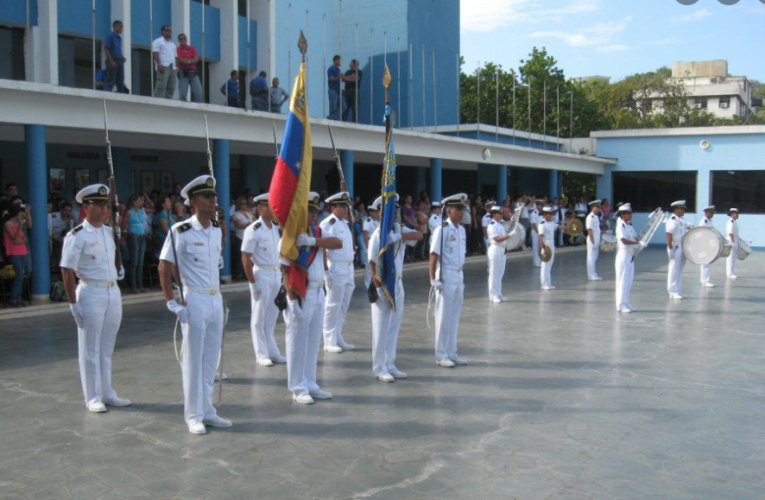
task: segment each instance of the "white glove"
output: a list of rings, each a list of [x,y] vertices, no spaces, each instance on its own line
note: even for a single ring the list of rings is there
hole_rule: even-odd
[[[224,328],[227,324],[229,319],[230,309],[226,307],[225,309],[224,307]]]
[[[442,282],[438,280],[432,279],[430,282],[431,286],[437,290],[438,291],[443,291],[443,284]]]
[[[295,319],[301,319],[303,315],[303,312],[297,300],[289,300],[288,302],[290,310],[292,314]]]
[[[308,234],[303,233],[298,235],[296,239],[296,245],[300,247],[301,246],[307,246],[311,247],[316,245],[316,238],[310,237],[309,238]]]
[[[542,248],[540,251],[540,255],[543,257],[546,257],[546,251]]]
[[[390,243],[394,243],[394,244],[398,242],[402,239],[402,234],[400,233],[395,233],[391,232],[389,236],[389,239]]]
[[[331,271],[329,271],[325,273],[325,281],[324,279],[327,289],[327,290],[331,289],[332,285]]]
[[[220,256],[219,259],[218,263],[218,267],[219,269],[223,269],[224,265],[224,260],[222,256]]]
[[[644,241],[640,241],[639,244],[639,245],[641,249],[645,249],[648,245],[648,243]]]
[[[252,283],[248,283],[250,290],[253,295],[253,296],[257,297],[259,296],[261,291],[259,286],[259,282],[255,281],[257,282]]]
[[[674,247],[669,249],[668,250],[668,256],[671,261],[674,257],[675,251]]]
[[[120,266],[120,268],[117,274],[117,280],[120,281],[124,279],[125,277],[125,271],[124,266]]]
[[[187,308],[177,303],[176,300],[171,300],[166,303],[168,310],[176,314],[181,323],[184,324],[188,323],[188,312]]]
[[[82,328],[83,322],[83,312],[81,307],[79,303],[70,303],[70,309],[74,318],[78,328]]]

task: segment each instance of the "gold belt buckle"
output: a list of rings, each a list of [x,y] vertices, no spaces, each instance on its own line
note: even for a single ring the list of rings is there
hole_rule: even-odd
[[[112,288],[114,286],[114,282],[110,281],[107,284],[107,288]]]
[[[210,289],[209,294],[212,296],[216,295],[217,291],[214,289]]]

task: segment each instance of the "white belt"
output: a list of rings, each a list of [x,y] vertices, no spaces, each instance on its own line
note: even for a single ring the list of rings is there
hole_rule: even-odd
[[[254,263],[253,268],[259,270],[276,271],[280,270],[278,265],[265,265],[263,266],[255,264]]]
[[[449,270],[454,270],[460,272],[463,270],[463,266],[444,265],[443,264],[443,268]]]
[[[81,279],[81,283],[87,287],[96,288],[104,288],[108,289],[116,286],[116,282],[112,281],[95,280],[91,280]]]
[[[192,287],[184,286],[184,291],[187,293],[195,293],[203,295],[217,295],[220,291],[216,288],[208,288]]]
[[[334,261],[330,260],[329,262],[330,266],[339,265],[353,265],[353,261]]]
[[[309,281],[308,284],[307,288],[310,289],[319,289],[324,287],[325,282],[323,280],[318,282],[314,281]]]

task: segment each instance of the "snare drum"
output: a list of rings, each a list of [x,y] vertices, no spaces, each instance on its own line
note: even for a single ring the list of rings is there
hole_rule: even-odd
[[[610,233],[605,233],[601,235],[601,239],[599,249],[602,252],[606,253],[615,251],[617,248],[617,240],[616,236]]]
[[[505,242],[505,247],[507,251],[511,251],[516,249],[523,245],[525,241],[525,228],[521,224],[517,224],[511,233],[509,233],[510,238]]]
[[[728,258],[730,255],[732,251],[733,245],[726,239],[724,242],[724,247],[722,252],[720,256],[722,258]]]
[[[744,260],[748,257],[751,252],[751,248],[749,244],[745,241],[739,238],[738,243],[738,249],[737,256],[738,260]]]
[[[700,226],[692,228],[684,237],[682,241],[683,253],[686,259],[694,264],[701,265],[708,265],[716,261],[723,253],[725,246],[725,238],[714,227],[708,226]]]

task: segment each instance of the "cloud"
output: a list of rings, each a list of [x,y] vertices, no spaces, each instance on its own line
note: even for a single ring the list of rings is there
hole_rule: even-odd
[[[680,45],[683,42],[678,38],[672,37],[668,37],[670,38],[666,38],[648,41],[644,42],[648,45],[653,46]]]
[[[531,33],[530,36],[534,38],[556,38],[561,39],[573,47],[594,48],[602,52],[608,52],[628,50],[628,46],[615,44],[614,40],[617,35],[627,29],[628,25],[632,19],[632,15],[621,20],[613,22],[595,24],[589,28],[581,29],[576,32],[554,31],[540,31]]]
[[[596,50],[604,53],[619,52],[631,50],[631,47],[626,45],[617,44],[615,45],[609,45],[598,47]]]
[[[671,21],[677,23],[691,23],[699,21],[712,16],[712,12],[707,9],[699,9],[687,15],[672,18]]]
[[[550,8],[545,7],[546,0],[461,0],[461,31],[491,32],[512,24],[534,24],[544,22],[563,22],[573,15],[588,14],[599,10],[604,0],[572,0],[564,7]]]

